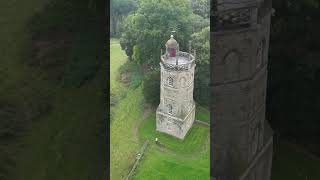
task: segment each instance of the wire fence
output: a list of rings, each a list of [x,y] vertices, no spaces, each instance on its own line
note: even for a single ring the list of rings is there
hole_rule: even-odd
[[[195,123],[206,126],[210,127],[210,124],[206,122],[199,120],[195,120]]]
[[[128,175],[125,179],[125,180],[129,180],[131,179],[133,174],[135,170],[139,164],[140,160],[141,160],[143,155],[149,144],[149,142],[150,141],[146,140],[140,150],[136,157],[136,159],[133,166]]]

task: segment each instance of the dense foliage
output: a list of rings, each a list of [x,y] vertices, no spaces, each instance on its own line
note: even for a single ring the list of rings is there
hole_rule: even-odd
[[[123,32],[120,41],[122,49],[125,51],[131,61],[143,68],[147,66],[152,67],[144,71],[144,73],[149,73],[149,71],[158,71],[158,65],[159,61],[160,49],[165,49],[164,45],[172,31],[176,31],[175,38],[179,43],[181,51],[188,51],[188,41],[192,39],[192,49],[196,50],[197,54],[197,65],[195,76],[195,98],[197,102],[204,105],[208,105],[209,95],[208,91],[209,75],[209,9],[204,6],[209,2],[206,0],[198,0],[194,1],[186,0],[179,0],[175,1],[165,0],[141,0],[136,11],[135,11],[126,18]],[[158,80],[161,77],[156,77],[157,72],[151,72],[151,74],[147,74],[143,85],[151,89],[144,88],[144,96],[154,105],[158,104],[159,94],[159,86],[156,86],[153,82]]]
[[[146,75],[144,81],[143,92],[146,102],[151,104],[154,106],[155,106],[159,105],[160,101],[160,72],[161,71],[157,70]]]
[[[187,44],[191,34],[192,34],[192,21],[191,16],[193,15],[192,11],[191,4],[188,0],[178,0],[174,1],[168,0],[141,0],[136,12],[128,16],[126,20],[123,34],[120,42],[122,47],[126,52],[126,53],[130,58],[134,53],[140,55],[134,60],[140,64],[147,63],[153,65],[157,64],[159,62],[160,48],[164,49],[164,44],[169,38],[172,30],[176,31],[176,38],[180,45],[180,49],[187,49]]]
[[[209,18],[210,12],[210,1],[208,0],[191,0],[192,8],[194,13],[199,15],[203,17],[204,18]]]
[[[195,71],[194,90],[194,97],[196,102],[207,106],[209,105],[210,95],[210,90],[209,86],[210,78],[210,46],[209,42],[210,36],[210,27],[205,27],[199,32],[193,34],[192,37],[193,47],[196,51],[196,60],[197,66]]]
[[[142,70],[139,65],[136,64],[132,62],[128,62],[124,64],[119,68],[119,73],[121,74],[121,78],[120,76],[122,82],[127,84],[130,89],[134,89],[136,88],[142,83],[143,79],[143,75]]]
[[[111,7],[110,8],[110,16],[111,14],[110,21],[110,36],[113,37],[117,37],[121,35],[123,21],[130,12],[134,11],[137,7],[137,0],[111,0],[110,3]]]

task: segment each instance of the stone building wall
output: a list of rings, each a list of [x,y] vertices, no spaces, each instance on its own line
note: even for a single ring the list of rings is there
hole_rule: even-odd
[[[216,0],[214,10],[212,16],[214,20],[213,24],[212,41],[212,54],[211,71],[213,105],[211,115],[213,140],[214,176],[221,180],[228,179],[239,179],[239,178],[251,180],[266,180],[270,178],[270,171],[272,159],[272,134],[266,139],[266,127],[268,123],[265,119],[265,109],[267,78],[267,70],[270,23],[270,8],[263,5],[271,5],[262,0]],[[264,176],[268,173],[268,177]]]
[[[192,125],[194,121],[195,117],[195,103],[193,98],[194,82],[194,74],[195,66],[194,62],[189,68],[182,70],[178,70],[174,68],[167,68],[160,62],[161,70],[160,97],[160,103],[158,107],[156,116],[157,126],[157,131],[161,131],[179,138],[183,139]]]

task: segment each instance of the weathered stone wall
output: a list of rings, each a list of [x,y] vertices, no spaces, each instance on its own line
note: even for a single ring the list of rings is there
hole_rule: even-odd
[[[193,106],[189,113],[184,119],[180,119],[168,114],[162,113],[161,111],[157,110],[156,115],[156,130],[162,132],[169,134],[181,139],[184,139],[185,136],[190,128],[191,128],[195,118],[195,106]]]
[[[165,67],[162,63],[160,63],[161,69],[160,97],[160,103],[157,110],[157,115],[156,119],[157,123],[157,130],[177,137],[183,139],[188,131],[191,127],[194,121],[195,115],[195,103],[193,98],[194,80],[194,74],[195,66],[194,62],[188,69],[182,70],[177,70]]]
[[[218,11],[222,11],[232,9],[242,8],[249,7],[256,5],[259,1],[263,1],[261,0],[216,0],[217,2],[217,9]]]
[[[246,171],[245,179],[256,180],[270,179],[270,172],[272,157],[272,142],[266,149],[265,128],[265,108],[267,77],[267,70],[270,23],[270,13],[267,13],[268,8],[260,7],[260,5],[270,4],[263,1],[251,0],[217,0],[217,6],[213,15],[216,22],[211,35],[212,39],[212,55],[211,72],[213,102],[212,113],[213,137],[212,142],[213,146],[214,172],[215,177],[222,180],[227,179],[238,179]],[[261,14],[258,10],[264,10]]]

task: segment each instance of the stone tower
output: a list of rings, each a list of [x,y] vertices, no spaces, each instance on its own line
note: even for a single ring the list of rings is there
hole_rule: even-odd
[[[214,161],[212,165],[213,175],[217,180],[270,180],[271,167],[272,161],[272,147],[273,141],[271,128],[265,118],[265,105],[267,78],[267,67],[268,57],[269,35],[271,11],[271,0],[213,0],[211,4],[211,22],[212,26],[211,30],[212,48],[211,76],[213,104],[211,113],[212,125],[212,139],[213,155]]]
[[[193,98],[194,78],[195,62],[195,58],[190,52],[188,53],[179,51],[179,45],[171,34],[171,38],[167,41],[166,45],[166,53],[160,57],[161,61],[160,62],[161,69],[160,102],[156,112],[156,127],[157,131],[163,132],[174,136],[178,138],[183,139],[192,125],[194,121],[195,115],[195,103]]]

